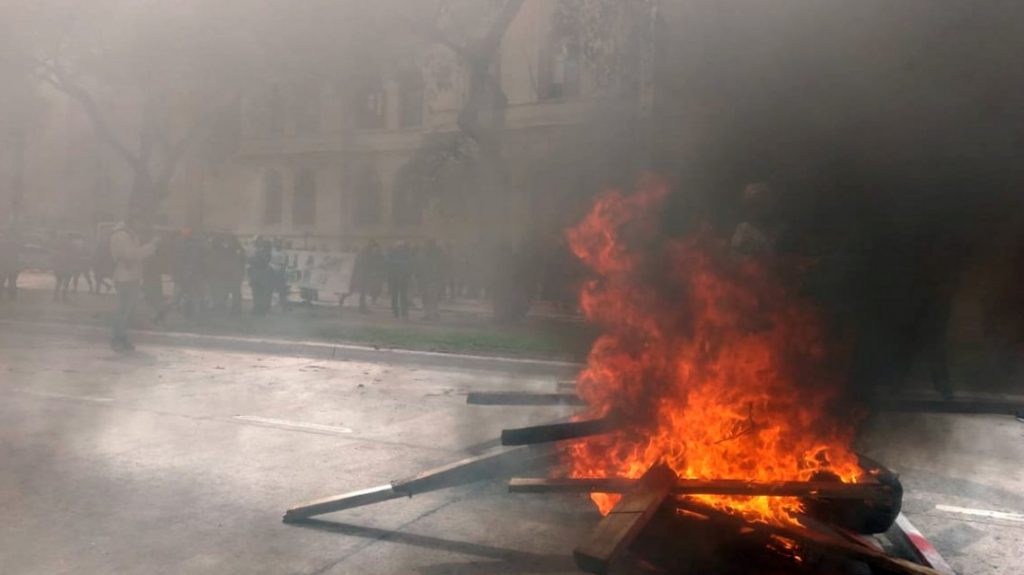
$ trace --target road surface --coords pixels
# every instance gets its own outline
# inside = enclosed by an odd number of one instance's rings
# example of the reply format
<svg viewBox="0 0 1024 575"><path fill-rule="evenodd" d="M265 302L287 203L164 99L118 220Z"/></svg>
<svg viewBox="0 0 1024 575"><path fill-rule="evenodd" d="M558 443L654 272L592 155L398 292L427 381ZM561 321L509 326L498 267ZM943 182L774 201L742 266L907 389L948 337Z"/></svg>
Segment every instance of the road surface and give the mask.
<svg viewBox="0 0 1024 575"><path fill-rule="evenodd" d="M0 334L0 501L5 514L0 539L3 574L316 574L575 573L570 550L598 519L594 510L580 497L508 495L500 483L486 482L330 515L314 528L281 524L283 510L303 500L373 486L488 449L503 427L538 423L567 414L558 408L500 408L465 406L466 391L492 389L554 390L556 374L518 373L513 364L450 364L360 360L300 358L205 348L147 346L131 357L116 356L103 342L23 332L2 324ZM970 575L1017 574L1024 542L1023 425L1007 417L919 416L877 423L865 437L869 450L903 473L908 514L957 568Z"/></svg>

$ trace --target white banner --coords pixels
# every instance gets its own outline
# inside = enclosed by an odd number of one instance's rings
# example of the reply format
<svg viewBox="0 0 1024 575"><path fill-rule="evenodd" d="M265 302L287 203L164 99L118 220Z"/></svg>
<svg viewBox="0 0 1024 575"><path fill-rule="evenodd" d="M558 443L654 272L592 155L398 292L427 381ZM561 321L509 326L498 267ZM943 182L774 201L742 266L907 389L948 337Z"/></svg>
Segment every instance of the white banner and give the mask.
<svg viewBox="0 0 1024 575"><path fill-rule="evenodd" d="M288 268L291 276L289 281L294 287L318 291L318 301L333 300L339 301L351 292L351 282L356 260L358 254L351 252L333 252L298 250L283 250L288 257ZM357 305L356 301L349 301L348 305Z"/></svg>

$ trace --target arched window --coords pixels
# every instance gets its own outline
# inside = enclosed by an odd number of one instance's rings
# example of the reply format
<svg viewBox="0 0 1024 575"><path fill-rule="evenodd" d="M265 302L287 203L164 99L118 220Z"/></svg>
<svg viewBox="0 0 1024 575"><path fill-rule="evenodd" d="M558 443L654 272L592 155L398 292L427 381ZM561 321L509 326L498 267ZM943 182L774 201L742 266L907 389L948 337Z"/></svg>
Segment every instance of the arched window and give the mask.
<svg viewBox="0 0 1024 575"><path fill-rule="evenodd" d="M273 85L267 97L267 119L266 123L269 136L283 135L285 128L285 123L286 105L284 96L279 86Z"/></svg>
<svg viewBox="0 0 1024 575"><path fill-rule="evenodd" d="M380 199L382 187L378 174L372 166L366 166L360 170L354 184L354 220L357 225L370 225L380 223L381 217Z"/></svg>
<svg viewBox="0 0 1024 575"><path fill-rule="evenodd" d="M369 76L354 81L354 85L350 107L354 122L354 127L358 129L382 129L386 127L386 97L383 82L379 76Z"/></svg>
<svg viewBox="0 0 1024 575"><path fill-rule="evenodd" d="M540 51L540 70L539 95L541 99L557 99L578 96L580 91L580 51L578 45L573 42L563 40L550 42Z"/></svg>
<svg viewBox="0 0 1024 575"><path fill-rule="evenodd" d="M292 224L298 226L308 226L315 224L316 204L316 185L314 171L307 169L301 169L296 172L294 193L292 205Z"/></svg>
<svg viewBox="0 0 1024 575"><path fill-rule="evenodd" d="M413 226L421 224L427 196L426 192L417 179L407 174L403 174L394 188L393 195L392 212L394 223L398 225Z"/></svg>
<svg viewBox="0 0 1024 575"><path fill-rule="evenodd" d="M399 127L403 128L420 126L423 121L424 95L424 87L421 71L414 67L408 67L399 74Z"/></svg>
<svg viewBox="0 0 1024 575"><path fill-rule="evenodd" d="M263 182L263 224L272 225L280 224L282 220L283 200L283 187L281 175L275 170L269 169L264 173Z"/></svg>

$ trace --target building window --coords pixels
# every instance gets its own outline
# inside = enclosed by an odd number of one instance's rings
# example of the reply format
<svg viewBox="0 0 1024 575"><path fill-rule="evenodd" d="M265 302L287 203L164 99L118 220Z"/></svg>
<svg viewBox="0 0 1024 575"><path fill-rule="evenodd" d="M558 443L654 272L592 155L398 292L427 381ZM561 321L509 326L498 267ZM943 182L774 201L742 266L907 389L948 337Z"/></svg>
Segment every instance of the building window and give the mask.
<svg viewBox="0 0 1024 575"><path fill-rule="evenodd" d="M364 80L358 84L353 93L352 110L355 127L359 129L382 129L386 127L386 96L382 81L379 77Z"/></svg>
<svg viewBox="0 0 1024 575"><path fill-rule="evenodd" d="M415 226L421 224L425 207L425 200L428 196L428 191L422 184L422 179L416 177L414 173L405 173L400 175L393 189L392 216L395 224L405 226Z"/></svg>
<svg viewBox="0 0 1024 575"><path fill-rule="evenodd" d="M268 95L267 118L266 124L268 129L269 135L273 136L282 135L285 129L285 120L286 108L285 99L279 87L274 85Z"/></svg>
<svg viewBox="0 0 1024 575"><path fill-rule="evenodd" d="M540 99L556 99L577 96L580 90L580 55L579 48L573 43L560 43L541 51L541 66Z"/></svg>
<svg viewBox="0 0 1024 575"><path fill-rule="evenodd" d="M292 206L292 224L298 226L309 226L315 224L316 204L316 191L315 174L310 170L305 169L297 171Z"/></svg>
<svg viewBox="0 0 1024 575"><path fill-rule="evenodd" d="M283 188L281 175L276 170L269 170L264 174L263 189L263 224L272 225L280 224L282 220L283 200Z"/></svg>
<svg viewBox="0 0 1024 575"><path fill-rule="evenodd" d="M364 167L355 181L354 201L354 220L357 225L371 225L380 223L381 217L381 210L380 199L382 187L379 177L373 167Z"/></svg>
<svg viewBox="0 0 1024 575"><path fill-rule="evenodd" d="M423 121L424 93L423 81L420 71L414 68L408 68L399 75L399 126L403 128L420 126Z"/></svg>
<svg viewBox="0 0 1024 575"><path fill-rule="evenodd" d="M295 86L292 93L292 116L294 120L297 133L305 135L318 133L320 128L321 103L319 86L314 83L303 83Z"/></svg>

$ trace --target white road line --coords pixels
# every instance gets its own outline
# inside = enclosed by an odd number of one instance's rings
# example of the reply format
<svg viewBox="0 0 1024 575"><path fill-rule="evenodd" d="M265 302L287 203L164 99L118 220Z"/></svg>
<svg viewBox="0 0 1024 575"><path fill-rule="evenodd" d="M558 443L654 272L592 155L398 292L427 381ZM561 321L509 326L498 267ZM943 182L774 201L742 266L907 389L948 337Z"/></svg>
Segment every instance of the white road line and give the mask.
<svg viewBox="0 0 1024 575"><path fill-rule="evenodd" d="M39 391L24 389L19 389L20 392L35 396L60 399L106 403L113 402L114 398L91 396L82 396L66 394Z"/></svg>
<svg viewBox="0 0 1024 575"><path fill-rule="evenodd" d="M344 434L353 433L352 429L346 427L334 426L303 422L299 422L248 415L234 416L234 419L250 422L273 427L323 432L327 433Z"/></svg>
<svg viewBox="0 0 1024 575"><path fill-rule="evenodd" d="M934 507L940 511L976 516L985 517L996 519L1020 522L1024 522L1024 514L967 508L939 504Z"/></svg>

